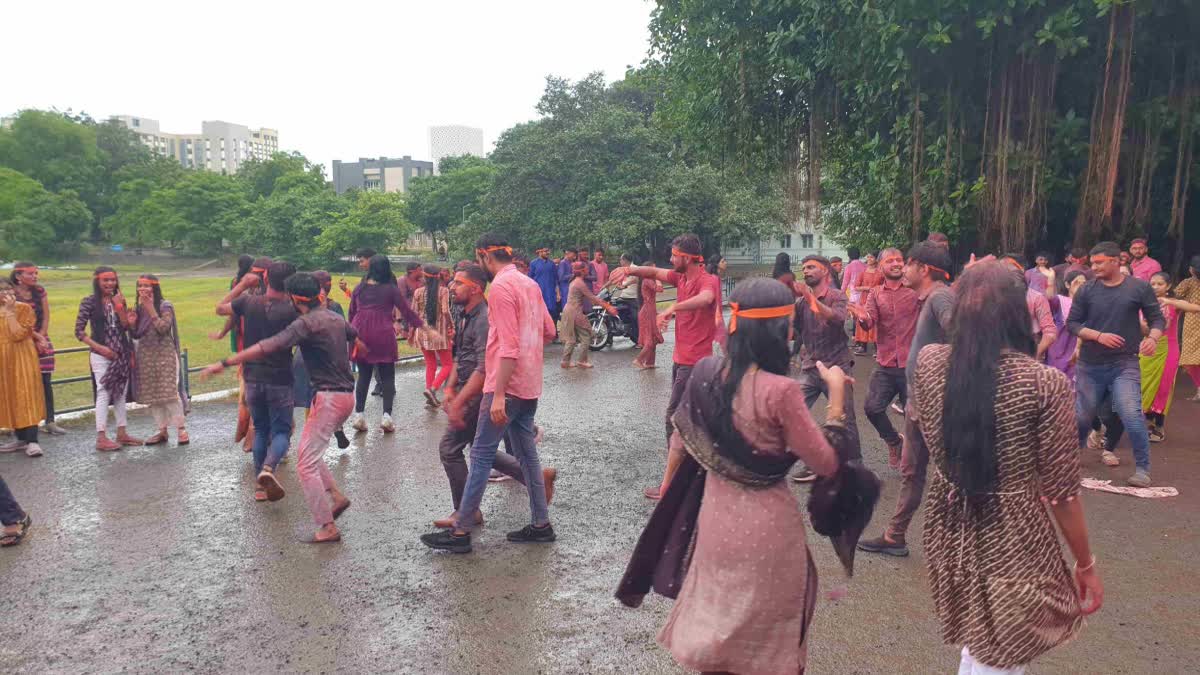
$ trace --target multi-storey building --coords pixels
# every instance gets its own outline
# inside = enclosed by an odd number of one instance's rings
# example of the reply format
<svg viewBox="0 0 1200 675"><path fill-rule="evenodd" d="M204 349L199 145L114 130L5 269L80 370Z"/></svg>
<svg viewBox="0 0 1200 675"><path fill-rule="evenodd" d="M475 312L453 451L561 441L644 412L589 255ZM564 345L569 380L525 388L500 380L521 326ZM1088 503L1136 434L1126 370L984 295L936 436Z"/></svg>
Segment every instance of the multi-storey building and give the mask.
<svg viewBox="0 0 1200 675"><path fill-rule="evenodd" d="M235 174L242 162L252 159L268 159L279 150L278 133L275 129L252 129L245 126L221 121L203 121L200 134L178 134L161 132L158 121L134 116L121 115L114 117L136 133L143 144L156 153L177 159L183 166Z"/></svg>
<svg viewBox="0 0 1200 675"><path fill-rule="evenodd" d="M412 178L434 175L434 164L428 161L414 160L409 155L402 158L361 158L356 162L343 162L339 160L332 160L332 180L337 193L341 194L349 189L370 190L389 192L407 192Z"/></svg>
<svg viewBox="0 0 1200 675"><path fill-rule="evenodd" d="M466 155L483 156L483 133L481 129L458 125L430 127L430 152L435 173L439 170L440 160L447 157Z"/></svg>

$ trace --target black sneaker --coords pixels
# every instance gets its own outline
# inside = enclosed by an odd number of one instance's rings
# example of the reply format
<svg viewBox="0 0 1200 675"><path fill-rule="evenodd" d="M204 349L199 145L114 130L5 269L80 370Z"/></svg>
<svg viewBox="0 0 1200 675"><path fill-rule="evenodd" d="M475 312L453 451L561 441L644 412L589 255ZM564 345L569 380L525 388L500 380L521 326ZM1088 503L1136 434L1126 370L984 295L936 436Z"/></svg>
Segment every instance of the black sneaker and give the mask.
<svg viewBox="0 0 1200 675"><path fill-rule="evenodd" d="M507 537L508 541L522 543L546 543L556 541L556 535L553 529L552 525L548 525L541 527L536 527L532 525L528 525L518 531L508 532Z"/></svg>
<svg viewBox="0 0 1200 675"><path fill-rule="evenodd" d="M337 442L338 448L343 449L348 448L350 444L350 440L339 427L334 433Z"/></svg>
<svg viewBox="0 0 1200 675"><path fill-rule="evenodd" d="M903 541L897 542L888 541L885 537L881 536L873 539L860 540L857 546L858 549L866 552L879 553L896 557L907 557L909 554L909 550Z"/></svg>
<svg viewBox="0 0 1200 675"><path fill-rule="evenodd" d="M446 550L455 553L465 554L472 552L471 538L470 534L459 535L455 535L452 529L421 535L420 540L428 547L439 550Z"/></svg>
<svg viewBox="0 0 1200 675"><path fill-rule="evenodd" d="M809 469L805 468L792 475L792 481L799 483L807 483L815 481L817 477L817 475Z"/></svg>

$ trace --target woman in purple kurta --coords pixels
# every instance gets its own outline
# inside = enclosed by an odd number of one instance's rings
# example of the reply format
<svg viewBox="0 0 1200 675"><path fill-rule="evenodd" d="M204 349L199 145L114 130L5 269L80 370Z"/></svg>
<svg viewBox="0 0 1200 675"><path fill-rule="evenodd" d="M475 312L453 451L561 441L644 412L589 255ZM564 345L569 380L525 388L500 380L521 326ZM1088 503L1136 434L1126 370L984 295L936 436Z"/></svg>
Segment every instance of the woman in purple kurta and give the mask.
<svg viewBox="0 0 1200 675"><path fill-rule="evenodd" d="M380 253L370 258L366 279L352 291L349 313L350 322L367 348L366 353L354 352L351 359L358 366L358 378L355 388L356 399L355 414L352 424L357 431L366 431L367 427L363 415L373 373L378 370L384 410L379 427L386 432L394 431L391 415L395 391L395 364L398 355L397 342L398 333L393 318L393 311L397 309L408 326L415 329L423 326L423 322L412 309L402 290L398 286L388 258Z"/></svg>

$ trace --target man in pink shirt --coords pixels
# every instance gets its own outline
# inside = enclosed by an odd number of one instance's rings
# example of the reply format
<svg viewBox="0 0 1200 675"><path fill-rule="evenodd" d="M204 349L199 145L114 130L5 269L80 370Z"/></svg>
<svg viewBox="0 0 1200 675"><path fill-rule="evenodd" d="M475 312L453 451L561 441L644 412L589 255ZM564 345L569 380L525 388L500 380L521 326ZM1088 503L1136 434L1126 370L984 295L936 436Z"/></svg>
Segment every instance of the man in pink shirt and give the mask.
<svg viewBox="0 0 1200 675"><path fill-rule="evenodd" d="M1163 271L1159 262L1148 256L1148 248L1147 241L1143 238L1136 238L1131 243L1129 251L1132 257L1130 267L1133 276L1148 283L1153 275Z"/></svg>
<svg viewBox="0 0 1200 675"><path fill-rule="evenodd" d="M611 281L618 285L628 276L653 279L676 286L677 300L657 316L660 328L664 327L671 319L675 318L675 342L672 375L672 388L666 414L666 437L669 444L673 430L672 418L680 403L694 365L711 354L716 332L714 314L720 307L721 292L719 279L705 270L700 240L695 234L686 234L675 238L672 243L671 270L654 267L631 266L612 270ZM661 485L646 488L643 492L648 499L659 499L671 477L672 469L669 465Z"/></svg>
<svg viewBox="0 0 1200 675"><path fill-rule="evenodd" d="M593 283L593 292L598 294L603 287L607 284L609 276L609 267L605 260L605 255L602 249L597 248L594 253L593 265L596 277Z"/></svg>
<svg viewBox="0 0 1200 675"><path fill-rule="evenodd" d="M550 522L543 476L537 451L534 418L542 390L543 346L555 338L555 326L545 306L537 283L517 270L513 263L512 249L501 235L485 234L476 241L476 259L492 279L488 295L489 328L485 353L485 376L477 429L470 455L470 467L456 522L452 528L421 536L421 541L431 548L463 553L471 552L471 530L478 524L472 516L479 508L501 439L507 435L510 449L520 462L528 491L532 516L532 524L506 535L510 542L553 542L556 537Z"/></svg>

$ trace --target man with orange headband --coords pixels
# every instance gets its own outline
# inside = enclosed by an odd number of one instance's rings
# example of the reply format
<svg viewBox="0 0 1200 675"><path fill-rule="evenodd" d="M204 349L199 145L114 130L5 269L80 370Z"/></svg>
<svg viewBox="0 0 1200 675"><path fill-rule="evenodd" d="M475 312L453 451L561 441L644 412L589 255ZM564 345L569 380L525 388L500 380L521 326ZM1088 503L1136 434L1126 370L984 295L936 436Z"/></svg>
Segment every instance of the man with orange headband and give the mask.
<svg viewBox="0 0 1200 675"><path fill-rule="evenodd" d="M539 285L545 307L557 325L560 314L559 304L557 298L557 271L554 263L549 260L549 249L543 247L536 250L536 257L530 262L529 276Z"/></svg>
<svg viewBox="0 0 1200 675"><path fill-rule="evenodd" d="M679 405L694 365L711 354L716 332L714 313L719 310L720 282L716 276L708 273L704 266L701 242L695 234L683 234L672 241L671 270L633 265L613 270L609 282L619 286L628 274L641 278L648 278L675 285L677 290L677 301L657 316L661 328L675 317L675 343L673 361L671 394L665 417L666 440L669 444L673 429L671 419ZM660 485L646 488L643 493L647 498L657 500L665 490L668 475Z"/></svg>
<svg viewBox="0 0 1200 675"><path fill-rule="evenodd" d="M1157 299L1149 284L1138 278L1125 276L1120 271L1119 248L1114 242L1101 242L1090 251L1091 263L1095 278L1084 285L1073 298L1066 327L1080 339L1079 356L1076 368L1076 416L1080 447L1085 449L1092 422L1106 397L1111 396L1113 407L1129 435L1136 466L1134 475L1127 482L1137 488L1151 485L1149 437L1141 404L1141 376L1138 354L1152 355L1166 327L1166 321ZM1114 443L1102 452L1102 461L1109 466L1119 465ZM1149 335L1142 336L1142 318L1149 328Z"/></svg>
<svg viewBox="0 0 1200 675"><path fill-rule="evenodd" d="M1143 238L1136 238L1130 243L1129 252L1132 258L1129 265L1133 276L1148 283L1154 275L1162 271L1161 263L1148 256L1148 247L1147 240Z"/></svg>
<svg viewBox="0 0 1200 675"><path fill-rule="evenodd" d="M807 405L811 408L821 395L829 396L828 386L820 375L817 365L818 361L830 368L837 366L847 373L851 372L854 362L849 349L845 327L849 315L847 295L830 285L832 269L827 258L817 255L808 255L802 261L802 281L793 282L792 289L797 298L795 320L795 342L800 359L801 372L799 379ZM850 455L840 458L844 461L860 459L861 455L855 411L852 405L845 408L845 424L849 440L845 449ZM793 475L793 480L800 482L815 480L815 474L804 468ZM852 383L846 382L846 400L853 400Z"/></svg>
<svg viewBox="0 0 1200 675"><path fill-rule="evenodd" d="M350 369L350 344L365 349L355 328L335 313L321 309L321 286L310 273L296 273L288 276L280 299L292 306L297 317L281 331L230 357L207 367L203 372L205 377L218 374L228 367L245 362L250 365L284 355L290 365L292 347L299 346L314 392L310 414L306 419L298 447L297 472L304 496L318 530L307 543L330 543L342 540L335 521L352 503L340 490L324 459L324 454L335 431L345 423L354 407L354 377ZM273 470L264 465L257 477L257 483L272 502L282 498L285 493ZM269 270L271 289L278 290L274 284L278 261Z"/></svg>
<svg viewBox="0 0 1200 675"><path fill-rule="evenodd" d="M905 366L907 391L912 391L918 352L928 344L945 344L955 303L954 293L948 285L951 264L948 248L936 242L924 241L910 249L904 271L905 278L917 297L919 312ZM911 397L906 407L904 439L900 466L902 482L894 514L883 535L877 538L861 540L858 545L859 550L899 557L909 556L905 538L908 527L921 501L926 481L929 451L915 415L914 406Z"/></svg>
<svg viewBox="0 0 1200 675"><path fill-rule="evenodd" d="M485 234L476 241L476 260L492 279L488 295L488 313L489 327L484 359L484 375L477 430L472 446L469 472L453 528L421 536L421 542L431 548L460 553L471 552L471 533L477 525L476 517L493 467L500 441L507 435L510 448L520 463L530 501L531 524L507 534L508 541L522 543L542 543L555 541L556 536L549 518L546 486L537 450L535 415L542 392L544 344L554 339L555 328L542 300L539 287L528 277L518 272L512 261L512 248L502 235Z"/></svg>
<svg viewBox="0 0 1200 675"><path fill-rule="evenodd" d="M876 367L870 379L864 412L887 446L889 465L897 470L900 465L903 438L895 429L888 415L888 407L894 398L905 399L906 389L905 367L916 326L919 310L918 294L911 288L903 284L904 268L903 254L897 249L889 247L880 253L880 267L883 277L882 284L873 288L862 306L849 305L848 309L865 329L875 328L877 333Z"/></svg>
<svg viewBox="0 0 1200 675"><path fill-rule="evenodd" d="M294 385L292 354L288 351L273 354L266 358L249 363L242 369L245 399L255 430L252 447L255 475L267 471L273 474L288 449L293 429ZM216 313L221 316L232 316L242 323L243 351L279 333L289 326L299 315L285 291L286 280L296 272L294 265L283 261L275 261L266 268L267 290L263 295L246 294L247 289L258 286L259 281L257 273L249 273L217 304ZM256 501L267 501L273 494L257 486L253 495Z"/></svg>

